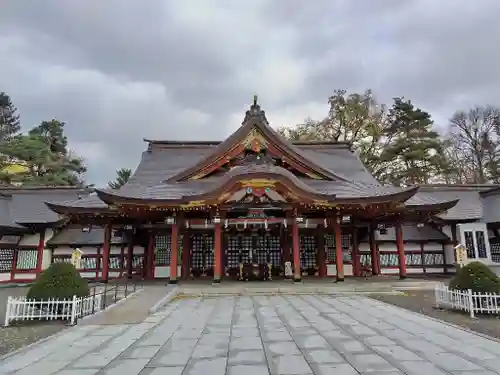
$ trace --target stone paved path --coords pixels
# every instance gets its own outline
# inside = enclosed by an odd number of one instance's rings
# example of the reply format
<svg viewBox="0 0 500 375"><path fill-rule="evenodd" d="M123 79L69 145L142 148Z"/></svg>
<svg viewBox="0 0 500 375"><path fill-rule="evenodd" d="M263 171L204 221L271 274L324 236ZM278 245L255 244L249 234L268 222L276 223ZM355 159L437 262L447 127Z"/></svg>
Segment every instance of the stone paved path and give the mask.
<svg viewBox="0 0 500 375"><path fill-rule="evenodd" d="M0 366L0 373L21 375L28 374L44 375L48 374L69 375L113 374L126 375L148 374L177 375L262 375L266 374L281 375L346 375L363 374L392 375L396 374L421 375L451 374L455 375L500 374L500 343L361 296L335 297L306 295L302 296L249 296L178 300L138 324L100 325L78 326L51 340L5 360Z"/></svg>
<svg viewBox="0 0 500 375"><path fill-rule="evenodd" d="M174 288L172 285L144 285L142 290L120 302L120 304L99 314L94 315L83 320L78 324L91 325L127 324L134 323L139 323L148 317L149 309L154 306L157 302Z"/></svg>

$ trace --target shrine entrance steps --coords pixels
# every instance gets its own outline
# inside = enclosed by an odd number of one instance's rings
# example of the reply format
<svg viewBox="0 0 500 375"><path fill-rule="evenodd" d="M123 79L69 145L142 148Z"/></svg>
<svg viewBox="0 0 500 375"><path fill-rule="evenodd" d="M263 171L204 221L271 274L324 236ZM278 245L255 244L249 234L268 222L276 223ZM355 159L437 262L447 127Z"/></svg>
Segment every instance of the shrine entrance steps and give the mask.
<svg viewBox="0 0 500 375"><path fill-rule="evenodd" d="M184 281L179 284L177 291L178 295L202 297L229 295L257 295L286 294L316 294L320 295L351 294L390 293L398 293L399 291L420 289L425 290L432 290L437 284L445 280L428 279L408 279L403 281L396 278L388 277L373 277L368 280L360 279L347 279L341 283L336 283L334 279L315 279L305 280L299 283L295 283L290 280L257 281L240 282L242 281L224 281L219 284L213 284L209 282L199 280L193 281Z"/></svg>

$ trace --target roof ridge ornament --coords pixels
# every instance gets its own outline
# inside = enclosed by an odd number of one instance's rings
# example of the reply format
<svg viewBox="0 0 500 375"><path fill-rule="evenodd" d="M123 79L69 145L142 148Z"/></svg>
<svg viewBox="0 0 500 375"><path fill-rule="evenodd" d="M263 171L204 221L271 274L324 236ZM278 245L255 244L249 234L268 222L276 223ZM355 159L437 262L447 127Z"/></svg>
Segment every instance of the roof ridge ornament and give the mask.
<svg viewBox="0 0 500 375"><path fill-rule="evenodd" d="M250 109L246 111L245 117L242 123L242 125L244 125L249 122L251 121L255 123L256 122L263 122L268 125L269 125L269 123L265 115L265 111L261 109L260 105L258 103L258 96L254 95L253 99L253 103L250 107Z"/></svg>

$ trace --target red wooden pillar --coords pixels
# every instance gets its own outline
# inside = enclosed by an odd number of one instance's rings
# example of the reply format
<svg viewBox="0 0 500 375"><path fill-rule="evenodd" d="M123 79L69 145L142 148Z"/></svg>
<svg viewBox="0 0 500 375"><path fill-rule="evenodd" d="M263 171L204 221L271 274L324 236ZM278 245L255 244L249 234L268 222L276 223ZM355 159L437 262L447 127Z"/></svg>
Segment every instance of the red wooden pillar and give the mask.
<svg viewBox="0 0 500 375"><path fill-rule="evenodd" d="M101 270L102 262L102 251L101 247L98 247L96 250L96 265L95 276L95 280L99 280L99 274Z"/></svg>
<svg viewBox="0 0 500 375"><path fill-rule="evenodd" d="M294 281L299 282L301 281L301 276L300 253L300 248L299 231L299 227L296 218L293 218L292 231L292 243L293 253L294 275Z"/></svg>
<svg viewBox="0 0 500 375"><path fill-rule="evenodd" d="M344 277L343 256L342 246L341 231L340 218L341 217L337 216L334 222L335 239L336 257L336 278L338 282L344 281Z"/></svg>
<svg viewBox="0 0 500 375"><path fill-rule="evenodd" d="M146 250L145 257L143 260L143 266L145 269L145 278L148 279L153 279L154 277L154 269L155 243L156 235L152 233L150 233L149 237L148 246Z"/></svg>
<svg viewBox="0 0 500 375"><path fill-rule="evenodd" d="M400 279L405 279L406 277L407 272L406 267L406 262L404 248L404 243L403 238L402 227L401 222L398 221L395 228L396 232L396 239L398 256L399 264L399 273Z"/></svg>
<svg viewBox="0 0 500 375"><path fill-rule="evenodd" d="M42 272L43 258L43 254L45 246L45 229L44 229L40 232L39 237L39 242L37 248L37 259L36 272L37 276ZM14 264L16 268L17 264ZM17 259L16 262L17 263Z"/></svg>
<svg viewBox="0 0 500 375"><path fill-rule="evenodd" d="M379 275L380 273L380 268L379 255L377 251L377 245L375 239L375 225L371 224L369 228L369 241L371 253L371 260L372 274L375 275Z"/></svg>
<svg viewBox="0 0 500 375"><path fill-rule="evenodd" d="M131 279L132 278L133 268L133 261L132 263L133 257L134 241L134 237L133 233L134 232L130 233L129 241L127 247L127 278Z"/></svg>
<svg viewBox="0 0 500 375"><path fill-rule="evenodd" d="M14 248L12 261L11 268L10 277L10 281L14 281L15 280L15 276L17 267L18 254L19 250L20 249Z"/></svg>
<svg viewBox="0 0 500 375"><path fill-rule="evenodd" d="M109 278L109 264L110 244L112 228L111 223L109 223L105 225L104 232L104 239L102 251L102 282L107 283Z"/></svg>
<svg viewBox="0 0 500 375"><path fill-rule="evenodd" d="M327 273L326 265L325 242L325 230L324 226L319 226L317 230L318 230L316 245L317 249L317 257L318 273L320 277L325 277Z"/></svg>
<svg viewBox="0 0 500 375"><path fill-rule="evenodd" d="M358 234L357 228L353 223L352 228L352 251L353 271L353 275L356 276L360 276L361 272L360 255L359 251L359 247Z"/></svg>
<svg viewBox="0 0 500 375"><path fill-rule="evenodd" d="M191 234L190 229L186 230L183 236L182 247L182 271L181 278L184 280L188 280L190 275L190 271L191 265L190 266L191 256Z"/></svg>
<svg viewBox="0 0 500 375"><path fill-rule="evenodd" d="M222 272L222 233L221 226L220 217L216 217L214 220L215 231L214 242L214 270L213 283L220 283Z"/></svg>
<svg viewBox="0 0 500 375"><path fill-rule="evenodd" d="M170 278L169 283L173 284L177 283L177 279L178 257L178 241L179 243L178 234L178 230L177 217L171 227L171 248L170 271Z"/></svg>

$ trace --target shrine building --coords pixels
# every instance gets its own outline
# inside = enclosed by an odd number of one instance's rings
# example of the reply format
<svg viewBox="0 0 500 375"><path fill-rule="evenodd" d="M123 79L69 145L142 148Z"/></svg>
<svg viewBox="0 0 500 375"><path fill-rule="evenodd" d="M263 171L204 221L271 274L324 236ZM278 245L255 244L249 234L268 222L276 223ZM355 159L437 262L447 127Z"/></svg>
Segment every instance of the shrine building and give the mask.
<svg viewBox="0 0 500 375"><path fill-rule="evenodd" d="M46 215L54 215L49 223L40 224L35 213L24 226L12 218L5 218L1 239L19 236L16 244L0 245L14 249L4 268L10 268L8 282L17 279L20 237L38 235L32 250L36 259L27 279L31 279L49 263L59 261L70 261L72 249L82 250L81 273L85 278L103 280L138 273L147 279L164 278L174 283L180 280L205 278L218 282L224 279L274 279L289 277L297 281L305 277L330 277L343 282L344 277L391 274L404 278L411 274L445 273L454 272L454 246L460 243L466 245L469 258L500 266L500 217L492 207L500 207L500 187L496 185L427 185L402 188L382 185L369 173L346 142L290 142L278 134L270 125L264 112L255 99L239 128L223 142L146 140L147 147L137 168L128 182L119 190L97 189L91 193L76 189L65 189L74 195L69 199L44 198Z"/></svg>

